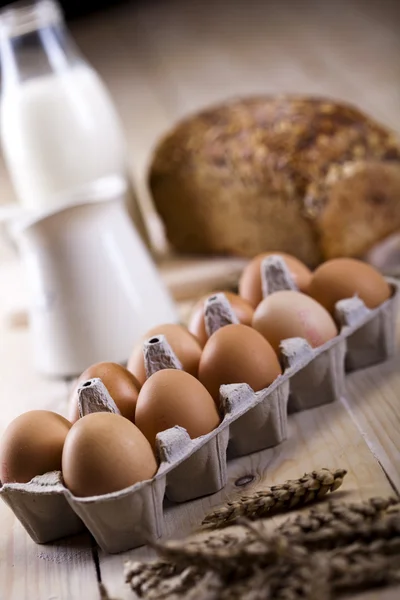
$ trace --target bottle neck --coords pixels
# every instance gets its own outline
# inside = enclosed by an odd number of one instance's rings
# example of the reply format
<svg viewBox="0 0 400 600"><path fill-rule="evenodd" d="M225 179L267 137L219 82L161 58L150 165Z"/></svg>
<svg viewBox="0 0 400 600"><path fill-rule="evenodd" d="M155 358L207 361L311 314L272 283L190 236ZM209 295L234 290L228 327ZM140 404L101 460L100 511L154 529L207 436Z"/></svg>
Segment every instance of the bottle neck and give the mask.
<svg viewBox="0 0 400 600"><path fill-rule="evenodd" d="M60 72L83 61L73 43L65 26L61 13L57 4L51 0L41 0L34 4L13 5L0 13L0 56L2 71L3 91L12 85L16 85L33 78Z"/></svg>

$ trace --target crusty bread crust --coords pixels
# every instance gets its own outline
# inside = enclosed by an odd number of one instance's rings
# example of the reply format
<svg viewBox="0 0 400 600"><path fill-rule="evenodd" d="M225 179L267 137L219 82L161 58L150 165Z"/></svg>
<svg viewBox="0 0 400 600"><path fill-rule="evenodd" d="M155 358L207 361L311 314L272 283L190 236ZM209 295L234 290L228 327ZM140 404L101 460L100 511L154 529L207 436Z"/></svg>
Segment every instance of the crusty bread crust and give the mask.
<svg viewBox="0 0 400 600"><path fill-rule="evenodd" d="M260 252L272 250L289 252L312 266L324 258L343 255L360 256L379 240L400 229L400 144L394 134L352 106L322 98L287 96L274 96L238 100L209 109L183 121L161 141L155 151L149 174L149 184L156 207L166 226L168 239L174 248L182 252L229 254L252 256Z"/></svg>

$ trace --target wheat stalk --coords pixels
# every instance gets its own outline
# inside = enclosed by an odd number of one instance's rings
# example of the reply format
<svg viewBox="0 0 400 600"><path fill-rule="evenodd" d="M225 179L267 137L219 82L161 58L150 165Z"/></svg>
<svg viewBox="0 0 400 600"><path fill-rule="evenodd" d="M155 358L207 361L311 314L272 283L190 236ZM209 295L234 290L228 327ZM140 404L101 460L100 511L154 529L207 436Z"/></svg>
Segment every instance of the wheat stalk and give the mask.
<svg viewBox="0 0 400 600"><path fill-rule="evenodd" d="M138 595L149 600L179 600L238 600L244 597L249 600L329 600L349 591L400 582L400 501L394 498L386 499L375 498L363 503L346 505L331 503L325 511L315 507L307 516L301 515L293 521L286 521L272 536L251 521L241 520L248 534L241 540L228 529L220 539L212 536L204 540L189 540L155 545L163 560L145 564L137 563L131 564L127 572L127 580Z"/></svg>
<svg viewBox="0 0 400 600"><path fill-rule="evenodd" d="M308 514L298 516L293 520L288 520L278 528L278 532L298 544L305 545L308 549L313 548L319 550L333 548L342 545L349 544L358 539L368 540L374 537L376 533L380 534L381 526L380 520L387 515L400 514L400 500L396 498L372 498L366 502L348 504L329 502L328 509L316 507L312 508ZM388 524L396 522L389 519Z"/></svg>
<svg viewBox="0 0 400 600"><path fill-rule="evenodd" d="M337 594L342 594L351 591L393 584L400 583L400 527L396 536L389 539L378 539L366 544L356 543L336 551L331 551L328 555L330 563L330 575L332 590Z"/></svg>
<svg viewBox="0 0 400 600"><path fill-rule="evenodd" d="M209 528L215 528L224 527L233 523L239 519L245 517L249 519L259 519L271 512L290 510L323 498L327 493L336 491L342 484L347 471L340 469L334 471L327 469L321 469L307 474L296 480L290 480L282 484L271 487L265 490L259 490L250 495L246 495L230 502L206 516L202 524Z"/></svg>

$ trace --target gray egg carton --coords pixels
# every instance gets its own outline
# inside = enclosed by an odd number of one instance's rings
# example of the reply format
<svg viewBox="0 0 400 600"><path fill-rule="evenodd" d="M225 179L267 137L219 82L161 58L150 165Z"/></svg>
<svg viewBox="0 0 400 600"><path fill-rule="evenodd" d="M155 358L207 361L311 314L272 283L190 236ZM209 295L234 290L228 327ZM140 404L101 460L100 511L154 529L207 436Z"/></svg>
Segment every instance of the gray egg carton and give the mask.
<svg viewBox="0 0 400 600"><path fill-rule="evenodd" d="M5 484L0 489L0 495L10 507L35 542L44 543L76 533L86 526L102 549L110 553L125 551L161 537L163 533L164 497L173 502L184 502L216 492L224 487L227 481L227 460L278 445L287 437L287 412L309 409L336 400L345 392L345 369L359 369L385 360L395 353L395 321L400 293L398 285L392 280L393 296L375 310L368 310L358 297L340 301L336 306L337 319L341 326L339 335L315 350L302 338L285 339L281 345L285 371L267 388L255 393L247 384L223 385L220 390L223 417L220 425L209 434L191 440L185 429L176 426L157 435L157 448L160 464L157 474L150 480L141 482L118 492L87 498L76 498L63 484L61 472L55 472L36 477L27 484ZM80 415L100 410L119 412L101 381L97 379L86 385L86 401L80 404ZM264 265L270 276L269 290L265 289L269 283L264 279L264 293L295 286L279 260ZM224 324L229 321L225 299L216 294L210 302L209 312L213 315L218 301L224 305ZM209 321L210 332L215 328L212 317Z"/></svg>

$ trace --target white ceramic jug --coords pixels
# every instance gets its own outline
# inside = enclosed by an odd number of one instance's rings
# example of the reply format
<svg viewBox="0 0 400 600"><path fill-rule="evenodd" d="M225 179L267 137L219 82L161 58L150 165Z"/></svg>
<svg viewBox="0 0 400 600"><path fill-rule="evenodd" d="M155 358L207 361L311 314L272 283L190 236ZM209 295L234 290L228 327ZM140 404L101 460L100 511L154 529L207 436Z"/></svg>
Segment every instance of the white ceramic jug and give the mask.
<svg viewBox="0 0 400 600"><path fill-rule="evenodd" d="M177 322L178 317L170 297L139 235L129 219L124 203L125 181L113 177L77 192L66 199L64 207L33 217L21 217L13 220L12 231L26 266L31 296L29 305L30 321L33 336L36 366L41 373L58 376L77 375L90 365L99 361L123 362L127 360L134 344L147 329L165 322Z"/></svg>

